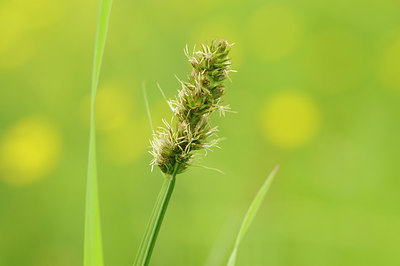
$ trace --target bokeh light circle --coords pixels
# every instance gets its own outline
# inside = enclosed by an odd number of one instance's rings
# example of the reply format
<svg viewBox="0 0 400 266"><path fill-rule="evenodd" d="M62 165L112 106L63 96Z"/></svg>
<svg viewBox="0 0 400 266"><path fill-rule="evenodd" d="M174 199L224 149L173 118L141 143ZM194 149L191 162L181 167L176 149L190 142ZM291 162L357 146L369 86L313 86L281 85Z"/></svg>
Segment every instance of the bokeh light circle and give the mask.
<svg viewBox="0 0 400 266"><path fill-rule="evenodd" d="M0 140L0 179L6 183L19 186L33 183L45 177L53 171L59 160L62 146L61 135L58 129L52 124L43 118L33 117L27 117L13 125L5 131Z"/></svg>
<svg viewBox="0 0 400 266"><path fill-rule="evenodd" d="M380 77L383 83L389 88L400 92L400 33L399 31L390 43L384 50L381 58L380 67Z"/></svg>
<svg viewBox="0 0 400 266"><path fill-rule="evenodd" d="M0 48L0 69L11 69L16 68L26 63L35 52L37 47L39 33L43 32L54 25L60 18L64 9L64 5L63 1L40 0L36 1L23 0L3 1L0 6L0 31L1 35Z"/></svg>
<svg viewBox="0 0 400 266"><path fill-rule="evenodd" d="M123 86L117 83L111 82L100 88L97 94L96 105L96 128L101 131L111 131L116 130L126 124L130 117L133 113L133 107L134 96Z"/></svg>
<svg viewBox="0 0 400 266"><path fill-rule="evenodd" d="M309 97L303 94L295 92L285 92L277 95L266 101L262 108L261 115L262 120L261 122L264 135L268 141L281 148L295 148L300 147L308 143L316 134L319 128L320 120L320 112L313 100Z"/></svg>
<svg viewBox="0 0 400 266"><path fill-rule="evenodd" d="M142 155L148 145L148 141L146 138L146 131L142 128L148 128L149 121L137 115L138 111L136 109L137 100L133 90L129 90L125 85L115 81L108 81L98 90L96 104L96 128L98 131L98 139L99 153L102 154L107 161L115 165L128 165L132 163ZM86 126L89 126L89 120L86 120L89 116L90 96L89 94L82 103L82 118L85 118Z"/></svg>

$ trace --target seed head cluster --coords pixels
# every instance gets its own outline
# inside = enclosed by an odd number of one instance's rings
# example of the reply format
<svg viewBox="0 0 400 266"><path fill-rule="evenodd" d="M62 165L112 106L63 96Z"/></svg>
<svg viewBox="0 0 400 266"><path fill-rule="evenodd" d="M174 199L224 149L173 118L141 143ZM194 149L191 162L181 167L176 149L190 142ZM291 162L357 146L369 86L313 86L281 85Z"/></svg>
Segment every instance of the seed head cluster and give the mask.
<svg viewBox="0 0 400 266"><path fill-rule="evenodd" d="M188 75L188 82L181 81L182 89L178 91L178 94L175 99L169 101L169 104L173 111L174 115L171 123L164 122L165 126L155 133L151 143L152 149L150 152L154 157L150 165L158 165L163 172L170 175L174 173L177 174L183 172L191 163L193 159L194 151L203 149L208 150L218 143L218 139L210 137L215 136L218 127L212 127L210 123L210 115L215 111L219 111L223 116L226 110L229 110L229 105L222 105L225 92L224 82L229 76L231 63L228 55L232 46L225 40L214 40L208 45L202 45L202 49L191 54L190 55L186 46L185 53L194 70Z"/></svg>

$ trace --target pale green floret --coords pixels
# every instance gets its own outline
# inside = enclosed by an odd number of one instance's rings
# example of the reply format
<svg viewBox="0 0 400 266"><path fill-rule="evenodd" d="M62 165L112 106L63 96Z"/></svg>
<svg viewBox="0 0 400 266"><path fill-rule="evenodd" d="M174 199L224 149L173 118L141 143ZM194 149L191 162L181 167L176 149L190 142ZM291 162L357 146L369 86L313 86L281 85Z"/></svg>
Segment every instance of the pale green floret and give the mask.
<svg viewBox="0 0 400 266"><path fill-rule="evenodd" d="M188 82L181 81L182 87L175 100L171 100L169 103L174 112L174 126L164 122L165 127L158 131L151 142L152 148L151 154L155 157L150 164L159 166L162 171L167 174L172 174L177 163L179 166L177 173L184 171L191 163L193 151L203 149L209 149L217 144L217 139L207 140L214 135L218 128L211 126L209 116L216 110L223 114L230 107L221 105L223 101L222 99L225 92L224 82L229 76L231 63L228 55L232 45L224 40L219 41L215 40L209 45L203 45L201 51L196 51L190 56L186 48L185 52L189 61L194 68L188 78Z"/></svg>

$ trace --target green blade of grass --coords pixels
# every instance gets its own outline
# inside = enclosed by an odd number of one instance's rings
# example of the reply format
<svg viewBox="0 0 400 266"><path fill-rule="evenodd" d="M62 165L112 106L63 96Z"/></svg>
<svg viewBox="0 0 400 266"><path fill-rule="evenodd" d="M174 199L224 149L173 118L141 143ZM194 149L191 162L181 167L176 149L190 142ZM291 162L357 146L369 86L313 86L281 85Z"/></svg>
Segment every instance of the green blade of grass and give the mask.
<svg viewBox="0 0 400 266"><path fill-rule="evenodd" d="M276 166L266 179L264 183L261 187L250 205L248 210L244 218L235 242L234 248L231 254L227 266L234 266L236 262L236 258L239 245L254 218L257 213L260 206L273 180L275 175L278 170L279 166Z"/></svg>
<svg viewBox="0 0 400 266"><path fill-rule="evenodd" d="M144 236L139 248L135 261L133 265L138 266L148 265L152 254L153 249L155 245L158 234L170 199L174 188L176 177L177 171L180 165L175 165L174 173L170 176L165 176L163 185L160 191L152 212L151 216L146 228Z"/></svg>
<svg viewBox="0 0 400 266"><path fill-rule="evenodd" d="M96 155L95 113L95 107L99 76L106 38L110 12L111 8L112 0L100 0L97 25L92 73L91 90L91 108L90 125L89 148L88 165L85 214L85 225L84 248L84 266L103 266L103 258L99 209L98 196L97 176Z"/></svg>

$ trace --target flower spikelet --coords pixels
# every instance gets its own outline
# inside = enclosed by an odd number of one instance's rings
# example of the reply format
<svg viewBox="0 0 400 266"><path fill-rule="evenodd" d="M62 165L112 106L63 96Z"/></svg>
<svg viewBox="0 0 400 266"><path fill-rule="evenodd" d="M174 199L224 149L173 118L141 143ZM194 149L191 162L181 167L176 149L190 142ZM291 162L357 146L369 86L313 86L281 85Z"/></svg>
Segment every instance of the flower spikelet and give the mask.
<svg viewBox="0 0 400 266"><path fill-rule="evenodd" d="M229 108L229 105L223 106L223 97L226 89L224 84L225 80L229 78L231 63L228 55L232 46L225 40L214 40L208 45L202 45L202 49L189 54L188 49L184 49L189 62L193 68L186 82L180 80L182 87L175 99L168 102L173 110L174 116L170 124L164 121L165 126L155 133L151 143L152 149L150 152L154 157L150 165L158 165L163 172L172 175L176 166L176 173L181 173L190 165L193 159L194 151L203 149L207 150L216 145L218 141L214 137L218 127L212 127L210 123L210 115L215 111L219 111L223 116Z"/></svg>

